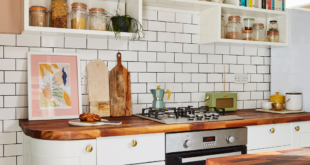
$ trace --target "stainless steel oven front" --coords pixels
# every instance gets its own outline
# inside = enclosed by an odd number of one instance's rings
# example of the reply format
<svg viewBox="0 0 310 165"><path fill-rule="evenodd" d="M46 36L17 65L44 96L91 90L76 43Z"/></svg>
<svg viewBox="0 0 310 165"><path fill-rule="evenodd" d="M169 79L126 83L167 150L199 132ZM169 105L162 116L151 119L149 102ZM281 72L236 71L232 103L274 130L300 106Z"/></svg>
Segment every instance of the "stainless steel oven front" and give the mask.
<svg viewBox="0 0 310 165"><path fill-rule="evenodd" d="M232 129L213 130L203 131L190 132L176 133L172 133L166 134L166 165L205 165L207 159L220 157L224 157L236 155L246 154L247 150L246 146L247 142L247 128L236 128Z"/></svg>

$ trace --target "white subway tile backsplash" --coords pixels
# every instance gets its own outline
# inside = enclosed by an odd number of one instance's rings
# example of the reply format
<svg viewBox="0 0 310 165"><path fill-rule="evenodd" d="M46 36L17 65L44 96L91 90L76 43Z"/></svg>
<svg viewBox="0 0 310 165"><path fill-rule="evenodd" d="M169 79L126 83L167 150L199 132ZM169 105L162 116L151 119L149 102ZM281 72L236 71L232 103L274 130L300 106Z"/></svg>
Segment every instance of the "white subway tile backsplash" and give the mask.
<svg viewBox="0 0 310 165"><path fill-rule="evenodd" d="M23 132L17 132L17 143L23 143Z"/></svg>
<svg viewBox="0 0 310 165"><path fill-rule="evenodd" d="M147 42L145 41L129 41L129 50L142 51L147 51Z"/></svg>
<svg viewBox="0 0 310 165"><path fill-rule="evenodd" d="M268 75L264 75L264 82L271 82L271 75L269 73Z"/></svg>
<svg viewBox="0 0 310 165"><path fill-rule="evenodd" d="M13 83L11 82L15 83L13 82L20 83L27 82L27 72L25 71L5 71L5 82L8 83Z"/></svg>
<svg viewBox="0 0 310 165"><path fill-rule="evenodd" d="M98 55L98 51L96 50L89 50L81 49L77 49L77 53L80 53L80 59L83 60L87 60L91 61L92 60L97 59Z"/></svg>
<svg viewBox="0 0 310 165"><path fill-rule="evenodd" d="M191 43L192 41L192 36L193 35L189 34L175 33L175 42L186 43Z"/></svg>
<svg viewBox="0 0 310 165"><path fill-rule="evenodd" d="M0 164L3 165L1 164L6 165L16 165L16 157L3 157L1 158L0 156Z"/></svg>
<svg viewBox="0 0 310 165"><path fill-rule="evenodd" d="M142 14L143 12L143 14L142 18L148 20L157 20L157 14L158 12L154 10L143 10Z"/></svg>
<svg viewBox="0 0 310 165"><path fill-rule="evenodd" d="M191 14L177 13L176 14L176 22L185 23L191 24L192 22L192 15Z"/></svg>
<svg viewBox="0 0 310 165"><path fill-rule="evenodd" d="M189 102L190 99L191 101L191 94L189 93L175 93L175 102Z"/></svg>
<svg viewBox="0 0 310 165"><path fill-rule="evenodd" d="M198 15L193 15L192 18L192 23L195 24L200 24L200 16Z"/></svg>
<svg viewBox="0 0 310 165"><path fill-rule="evenodd" d="M16 59L16 70L27 70L27 60L25 59Z"/></svg>
<svg viewBox="0 0 310 165"><path fill-rule="evenodd" d="M27 53L29 50L29 48L27 47L4 47L4 58L27 58Z"/></svg>
<svg viewBox="0 0 310 165"><path fill-rule="evenodd" d="M264 63L264 57L252 57L251 60L252 61L251 64L254 65L263 65Z"/></svg>
<svg viewBox="0 0 310 165"><path fill-rule="evenodd" d="M186 53L199 53L199 45L195 44L183 44L183 52Z"/></svg>
<svg viewBox="0 0 310 165"><path fill-rule="evenodd" d="M0 95L15 95L15 84L0 84Z"/></svg>
<svg viewBox="0 0 310 165"><path fill-rule="evenodd" d="M151 31L165 31L166 29L166 23L164 22L150 21L148 21L148 30Z"/></svg>
<svg viewBox="0 0 310 165"><path fill-rule="evenodd" d="M138 94L138 103L150 103L150 100L153 100L153 96L150 94ZM141 114L141 109L139 109L140 111Z"/></svg>
<svg viewBox="0 0 310 165"><path fill-rule="evenodd" d="M191 82L191 74L185 73L175 73L175 82Z"/></svg>
<svg viewBox="0 0 310 165"><path fill-rule="evenodd" d="M198 92L198 83L183 83L183 92Z"/></svg>
<svg viewBox="0 0 310 165"><path fill-rule="evenodd" d="M256 101L244 101L244 109L255 109L256 107Z"/></svg>
<svg viewBox="0 0 310 165"><path fill-rule="evenodd" d="M224 83L215 83L215 87L214 91L217 92L224 92ZM229 86L230 88L229 83L225 83L225 92L228 91L229 91Z"/></svg>
<svg viewBox="0 0 310 165"><path fill-rule="evenodd" d="M137 83L132 83L131 86L131 93L146 93L146 88L147 90L146 83L142 83L136 84Z"/></svg>
<svg viewBox="0 0 310 165"><path fill-rule="evenodd" d="M256 83L246 83L248 84L244 84L244 91L256 91Z"/></svg>
<svg viewBox="0 0 310 165"><path fill-rule="evenodd" d="M237 109L243 109L243 101L237 101Z"/></svg>
<svg viewBox="0 0 310 165"><path fill-rule="evenodd" d="M146 41L157 41L157 32L147 31L143 31L144 35L144 38L139 39L141 40Z"/></svg>
<svg viewBox="0 0 310 165"><path fill-rule="evenodd" d="M166 72L182 72L182 64L180 63L167 63L165 64L166 68Z"/></svg>
<svg viewBox="0 0 310 165"><path fill-rule="evenodd" d="M148 42L148 51L159 51L164 52L166 49L166 44L163 42Z"/></svg>
<svg viewBox="0 0 310 165"><path fill-rule="evenodd" d="M130 73L131 82L139 82L138 79L138 73Z"/></svg>
<svg viewBox="0 0 310 165"><path fill-rule="evenodd" d="M68 53L76 53L76 49L70 49L58 48L54 48L54 52Z"/></svg>
<svg viewBox="0 0 310 165"><path fill-rule="evenodd" d="M166 89L168 89L172 92L182 92L183 88L182 87L182 83L166 83Z"/></svg>
<svg viewBox="0 0 310 165"><path fill-rule="evenodd" d="M118 51L103 50L99 50L98 53L98 58L105 61L111 60L109 61L117 61L117 55ZM120 53L122 54L121 59L122 57L122 61L138 61L138 53L135 51L121 51Z"/></svg>
<svg viewBox="0 0 310 165"><path fill-rule="evenodd" d="M12 144L8 145L4 145L4 156L10 156L23 155L23 144Z"/></svg>
<svg viewBox="0 0 310 165"><path fill-rule="evenodd" d="M183 66L183 72L187 72L196 73L194 72L198 73L198 64L188 64L184 63Z"/></svg>
<svg viewBox="0 0 310 165"><path fill-rule="evenodd" d="M251 82L263 82L264 80L264 78L262 74L251 74L251 78L250 76Z"/></svg>
<svg viewBox="0 0 310 165"><path fill-rule="evenodd" d="M269 100L270 98L271 92L270 91L266 92L264 90L264 99Z"/></svg>
<svg viewBox="0 0 310 165"><path fill-rule="evenodd" d="M223 63L222 55L208 55L208 63Z"/></svg>
<svg viewBox="0 0 310 165"><path fill-rule="evenodd" d="M205 54L192 54L192 63L207 63L207 55Z"/></svg>
<svg viewBox="0 0 310 165"><path fill-rule="evenodd" d="M259 55L258 54L258 49L256 45L255 46L251 45L246 45L244 48L244 55L255 56Z"/></svg>
<svg viewBox="0 0 310 165"><path fill-rule="evenodd" d="M184 24L176 23L166 23L166 31L169 32L182 33L183 31L183 26L182 25Z"/></svg>
<svg viewBox="0 0 310 165"><path fill-rule="evenodd" d="M3 130L4 132L8 132L21 131L21 128L19 126L19 120L4 120L3 123Z"/></svg>
<svg viewBox="0 0 310 165"><path fill-rule="evenodd" d="M4 150L2 149L4 149L2 144L1 146L0 144L0 157L4 157L2 156L4 155L3 152ZM1 158L0 159L0 164L1 162ZM15 164L14 163L14 165L15 165Z"/></svg>
<svg viewBox="0 0 310 165"><path fill-rule="evenodd" d="M138 94L131 94L131 98L132 104L137 104L138 102Z"/></svg>
<svg viewBox="0 0 310 165"><path fill-rule="evenodd" d="M250 94L252 93L248 92L238 92L237 95L237 99L240 100L250 100L250 96L251 98Z"/></svg>
<svg viewBox="0 0 310 165"><path fill-rule="evenodd" d="M17 46L27 46L40 47L41 38L40 36L30 35L17 35Z"/></svg>
<svg viewBox="0 0 310 165"><path fill-rule="evenodd" d="M263 92L251 92L251 98L252 100L257 99L257 100L262 99L263 99Z"/></svg>
<svg viewBox="0 0 310 165"><path fill-rule="evenodd" d="M200 39L199 35L196 35L192 34L192 43L195 44L199 44L200 43Z"/></svg>
<svg viewBox="0 0 310 165"><path fill-rule="evenodd" d="M0 96L0 107L3 107L3 96Z"/></svg>
<svg viewBox="0 0 310 165"><path fill-rule="evenodd" d="M215 87L214 83L199 83L199 92L214 92L215 91Z"/></svg>
<svg viewBox="0 0 310 165"><path fill-rule="evenodd" d="M243 84L238 84L230 83L230 91L244 91Z"/></svg>
<svg viewBox="0 0 310 165"><path fill-rule="evenodd" d="M62 48L66 45L64 44L65 42L65 38L62 36L41 36L41 39L42 47L55 47Z"/></svg>
<svg viewBox="0 0 310 165"><path fill-rule="evenodd" d="M30 47L30 50L28 51L35 52L53 52L53 48L42 48L34 47Z"/></svg>
<svg viewBox="0 0 310 165"><path fill-rule="evenodd" d="M128 62L128 71L131 72L146 72L146 63L144 62Z"/></svg>
<svg viewBox="0 0 310 165"><path fill-rule="evenodd" d="M15 70L15 59L0 59L0 70Z"/></svg>
<svg viewBox="0 0 310 165"><path fill-rule="evenodd" d="M199 34L199 25L184 24L183 26L184 30L184 34L185 33Z"/></svg>
<svg viewBox="0 0 310 165"><path fill-rule="evenodd" d="M270 49L266 48L258 48L258 56L270 56Z"/></svg>
<svg viewBox="0 0 310 165"><path fill-rule="evenodd" d="M195 101L204 102L205 98L205 93L191 93L191 101Z"/></svg>
<svg viewBox="0 0 310 165"><path fill-rule="evenodd" d="M147 105L145 104L132 104L132 113L134 114L141 113L141 111L142 109L147 107Z"/></svg>
<svg viewBox="0 0 310 165"><path fill-rule="evenodd" d="M199 64L199 72L202 73L213 73L215 68L215 65L213 64Z"/></svg>
<svg viewBox="0 0 310 165"><path fill-rule="evenodd" d="M172 12L158 11L158 21L174 22L175 22L175 13Z"/></svg>
<svg viewBox="0 0 310 165"><path fill-rule="evenodd" d="M4 96L4 107L24 107L28 106L28 97L26 96Z"/></svg>
<svg viewBox="0 0 310 165"><path fill-rule="evenodd" d="M141 52L137 53L140 55L138 57L139 61L143 61L154 62L156 61L156 52Z"/></svg>
<svg viewBox="0 0 310 165"><path fill-rule="evenodd" d="M254 65L244 65L244 73L256 73L256 66Z"/></svg>
<svg viewBox="0 0 310 165"><path fill-rule="evenodd" d="M259 91L263 90L264 91L269 91L270 89L269 90L270 86L270 83L257 83L257 90Z"/></svg>
<svg viewBox="0 0 310 165"><path fill-rule="evenodd" d="M157 73L157 82L174 82L174 73Z"/></svg>
<svg viewBox="0 0 310 165"><path fill-rule="evenodd" d="M175 33L165 32L158 32L158 41L165 42L174 42L175 41L174 37L175 39Z"/></svg>
<svg viewBox="0 0 310 165"><path fill-rule="evenodd" d="M205 45L200 45L200 53L205 53L214 54L215 52L215 45L213 44L203 44Z"/></svg>
<svg viewBox="0 0 310 165"><path fill-rule="evenodd" d="M86 49L86 38L72 37L65 37L65 48L75 48Z"/></svg>
<svg viewBox="0 0 310 165"><path fill-rule="evenodd" d="M257 66L257 73L270 73L270 67L268 66Z"/></svg>
<svg viewBox="0 0 310 165"><path fill-rule="evenodd" d="M157 61L160 62L174 62L174 53L159 53L158 51L157 56Z"/></svg>
<svg viewBox="0 0 310 165"><path fill-rule="evenodd" d="M16 119L28 119L28 109L26 108L16 108Z"/></svg>
<svg viewBox="0 0 310 165"><path fill-rule="evenodd" d="M208 82L222 82L223 75L221 74L208 74Z"/></svg>
<svg viewBox="0 0 310 165"><path fill-rule="evenodd" d="M3 56L4 52L4 47L2 46L0 46L0 58L1 58L5 57Z"/></svg>
<svg viewBox="0 0 310 165"><path fill-rule="evenodd" d="M166 52L175 52L179 53L183 52L183 45L179 43L166 43Z"/></svg>
<svg viewBox="0 0 310 165"><path fill-rule="evenodd" d="M146 20L142 20L142 24L144 32L146 30L148 30L148 21ZM156 33L156 32L155 31L155 33Z"/></svg>
<svg viewBox="0 0 310 165"><path fill-rule="evenodd" d="M230 43L219 43L215 44L215 53L218 54L229 54L230 49L229 44Z"/></svg>
<svg viewBox="0 0 310 165"><path fill-rule="evenodd" d="M238 64L251 64L251 57L247 56L238 56Z"/></svg>
<svg viewBox="0 0 310 165"><path fill-rule="evenodd" d="M224 73L224 66L225 68L225 73L229 73L229 65L224 65L226 64L222 65L224 64L215 64L215 73Z"/></svg>
<svg viewBox="0 0 310 165"><path fill-rule="evenodd" d="M230 73L243 73L243 65L230 65Z"/></svg>
<svg viewBox="0 0 310 165"><path fill-rule="evenodd" d="M235 74L225 74L225 81L228 82L234 82L235 76Z"/></svg>
<svg viewBox="0 0 310 165"><path fill-rule="evenodd" d="M17 45L16 44L16 35L14 34L0 34L0 45L13 46Z"/></svg>
<svg viewBox="0 0 310 165"><path fill-rule="evenodd" d="M16 138L16 134L15 132L12 132L8 133L0 133L0 144L15 144L17 140Z"/></svg>
<svg viewBox="0 0 310 165"><path fill-rule="evenodd" d="M186 54L176 53L175 56L175 62L177 62L190 63L191 61L191 54Z"/></svg>
<svg viewBox="0 0 310 165"><path fill-rule="evenodd" d="M223 55L223 63L226 64L237 64L237 56L227 55Z"/></svg>
<svg viewBox="0 0 310 165"><path fill-rule="evenodd" d="M165 63L148 63L147 66L147 72L165 72Z"/></svg>
<svg viewBox="0 0 310 165"><path fill-rule="evenodd" d="M231 45L230 50L230 54L233 55L244 55L244 47L240 45Z"/></svg>
<svg viewBox="0 0 310 165"><path fill-rule="evenodd" d="M192 76L192 82L207 82L207 74L197 74L193 73Z"/></svg>
<svg viewBox="0 0 310 165"><path fill-rule="evenodd" d="M109 39L108 42L108 48L111 50L128 50L128 41L124 40Z"/></svg>
<svg viewBox="0 0 310 165"><path fill-rule="evenodd" d="M2 120L15 119L15 108L0 108L0 120Z"/></svg>
<svg viewBox="0 0 310 165"><path fill-rule="evenodd" d="M264 64L267 65L271 65L271 58L269 57L264 57Z"/></svg>
<svg viewBox="0 0 310 165"><path fill-rule="evenodd" d="M156 73L140 73L138 74L139 80L139 82L156 82Z"/></svg>
<svg viewBox="0 0 310 165"><path fill-rule="evenodd" d="M87 38L87 49L107 49L108 44L108 40L104 38Z"/></svg>

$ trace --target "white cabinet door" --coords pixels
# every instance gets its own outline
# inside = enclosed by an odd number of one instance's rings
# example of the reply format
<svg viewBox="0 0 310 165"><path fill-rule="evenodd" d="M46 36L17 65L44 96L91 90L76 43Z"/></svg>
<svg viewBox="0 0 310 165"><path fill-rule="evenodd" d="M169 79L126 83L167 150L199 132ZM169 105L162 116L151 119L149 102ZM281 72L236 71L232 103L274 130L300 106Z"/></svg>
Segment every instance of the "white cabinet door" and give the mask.
<svg viewBox="0 0 310 165"><path fill-rule="evenodd" d="M292 139L292 148L309 147L310 147L310 121L306 121L302 122L295 122L291 123Z"/></svg>
<svg viewBox="0 0 310 165"><path fill-rule="evenodd" d="M134 164L150 162L163 161L165 160L165 133L157 133L155 134L132 135L128 136L106 137L97 138L97 165L115 165ZM136 146L132 146L132 141L136 141Z"/></svg>
<svg viewBox="0 0 310 165"><path fill-rule="evenodd" d="M286 123L282 124L274 124L268 125L252 126L248 126L248 146L247 144L248 150L250 150L268 148L281 146L285 146L290 145L291 141L291 138L290 123Z"/></svg>
<svg viewBox="0 0 310 165"><path fill-rule="evenodd" d="M97 152L96 143L96 139L90 140L41 140L32 138L24 135L24 139L25 141L24 145L26 153L24 156L24 165L96 165L96 150ZM87 152L86 149L89 146L93 147L91 152Z"/></svg>

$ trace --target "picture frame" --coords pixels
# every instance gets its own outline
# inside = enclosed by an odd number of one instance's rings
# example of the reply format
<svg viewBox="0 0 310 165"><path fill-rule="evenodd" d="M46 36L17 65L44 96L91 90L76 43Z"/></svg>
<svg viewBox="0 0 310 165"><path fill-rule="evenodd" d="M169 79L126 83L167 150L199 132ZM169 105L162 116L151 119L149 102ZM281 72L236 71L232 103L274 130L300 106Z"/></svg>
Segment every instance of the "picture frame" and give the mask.
<svg viewBox="0 0 310 165"><path fill-rule="evenodd" d="M38 52L28 52L28 120L42 120L65 119L79 118L79 116L82 112L82 104L80 74L80 60L79 53L60 53Z"/></svg>

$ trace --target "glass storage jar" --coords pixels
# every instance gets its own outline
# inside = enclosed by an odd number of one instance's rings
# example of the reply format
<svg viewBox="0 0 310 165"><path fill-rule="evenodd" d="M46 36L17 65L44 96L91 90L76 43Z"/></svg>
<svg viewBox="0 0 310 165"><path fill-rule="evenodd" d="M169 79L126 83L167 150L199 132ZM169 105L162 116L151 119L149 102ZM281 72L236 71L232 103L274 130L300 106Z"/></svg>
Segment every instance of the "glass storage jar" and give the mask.
<svg viewBox="0 0 310 165"><path fill-rule="evenodd" d="M46 7L40 6L32 6L31 8L30 6L29 13L29 26L46 27L47 25L48 16Z"/></svg>
<svg viewBox="0 0 310 165"><path fill-rule="evenodd" d="M241 40L242 38L242 24L240 22L240 16L231 16L228 18L228 22L225 28L226 34L226 38L229 39L237 39Z"/></svg>
<svg viewBox="0 0 310 165"><path fill-rule="evenodd" d="M71 22L71 28L74 29L87 29L87 19L88 15L87 10L87 5L84 3L80 3L76 2L71 4L72 7L70 16Z"/></svg>
<svg viewBox="0 0 310 165"><path fill-rule="evenodd" d="M223 14L221 17L221 38L225 38L225 22Z"/></svg>
<svg viewBox="0 0 310 165"><path fill-rule="evenodd" d="M269 42L279 42L279 32L276 30L271 30L267 32L268 43Z"/></svg>
<svg viewBox="0 0 310 165"><path fill-rule="evenodd" d="M269 29L270 30L278 30L278 24L276 20L272 20L271 22L270 20Z"/></svg>
<svg viewBox="0 0 310 165"><path fill-rule="evenodd" d="M87 18L88 28L86 29L93 30L106 31L107 19L105 10L101 8L93 8L89 10L90 13L88 19Z"/></svg>
<svg viewBox="0 0 310 165"><path fill-rule="evenodd" d="M51 11L52 15L52 23L51 27L60 28L67 28L67 12L68 8L67 4L67 0L52 0L52 7Z"/></svg>
<svg viewBox="0 0 310 165"><path fill-rule="evenodd" d="M243 30L242 32L243 40L245 40L252 41L253 39L253 30Z"/></svg>
<svg viewBox="0 0 310 165"><path fill-rule="evenodd" d="M245 26L244 30L253 30L253 24L255 19L251 18L245 18L244 21L244 26Z"/></svg>
<svg viewBox="0 0 310 165"><path fill-rule="evenodd" d="M264 24L260 23L255 23L253 26L253 41L266 41L266 31L264 29Z"/></svg>

